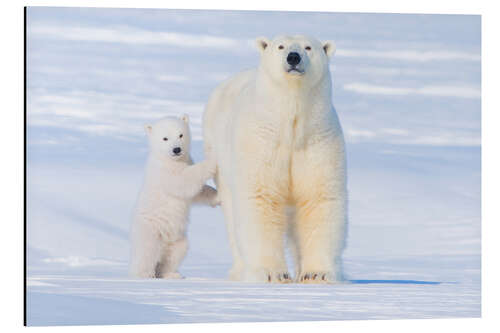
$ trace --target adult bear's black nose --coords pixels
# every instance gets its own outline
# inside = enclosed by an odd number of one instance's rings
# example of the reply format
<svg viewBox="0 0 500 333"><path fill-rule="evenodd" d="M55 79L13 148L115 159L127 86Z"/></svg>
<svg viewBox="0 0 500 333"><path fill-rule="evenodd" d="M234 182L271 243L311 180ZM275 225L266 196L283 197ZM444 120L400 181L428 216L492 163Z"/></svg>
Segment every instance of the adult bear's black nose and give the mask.
<svg viewBox="0 0 500 333"><path fill-rule="evenodd" d="M175 147L173 150L174 154L179 154L181 152L181 148L179 147Z"/></svg>
<svg viewBox="0 0 500 333"><path fill-rule="evenodd" d="M287 63L291 65L291 66L295 66L300 63L301 59L300 55L296 52L290 52L287 57Z"/></svg>

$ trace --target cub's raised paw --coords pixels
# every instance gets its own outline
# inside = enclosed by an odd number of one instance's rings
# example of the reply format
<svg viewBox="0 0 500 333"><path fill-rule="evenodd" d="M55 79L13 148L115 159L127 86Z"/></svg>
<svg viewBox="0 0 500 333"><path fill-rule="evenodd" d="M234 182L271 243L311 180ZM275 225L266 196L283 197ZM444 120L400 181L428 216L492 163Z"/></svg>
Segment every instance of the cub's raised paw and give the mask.
<svg viewBox="0 0 500 333"><path fill-rule="evenodd" d="M217 164L216 160L212 157L210 157L204 161L205 172L209 175L209 178L213 178L215 176L217 169Z"/></svg>

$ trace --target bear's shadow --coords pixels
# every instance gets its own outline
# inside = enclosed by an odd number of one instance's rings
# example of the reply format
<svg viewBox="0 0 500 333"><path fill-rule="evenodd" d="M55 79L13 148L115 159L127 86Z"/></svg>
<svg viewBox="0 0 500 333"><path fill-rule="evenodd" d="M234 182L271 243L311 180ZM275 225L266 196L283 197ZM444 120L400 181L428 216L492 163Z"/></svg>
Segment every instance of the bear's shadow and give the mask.
<svg viewBox="0 0 500 333"><path fill-rule="evenodd" d="M350 283L355 284L404 284L425 285L438 285L442 283L443 282L431 281L407 280L348 280Z"/></svg>

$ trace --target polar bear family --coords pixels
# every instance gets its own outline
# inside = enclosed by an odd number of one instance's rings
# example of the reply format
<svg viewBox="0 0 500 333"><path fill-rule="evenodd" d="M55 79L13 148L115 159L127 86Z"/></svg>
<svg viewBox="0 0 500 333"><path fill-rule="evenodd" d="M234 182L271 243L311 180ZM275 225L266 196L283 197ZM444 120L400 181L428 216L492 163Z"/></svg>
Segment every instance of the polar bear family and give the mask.
<svg viewBox="0 0 500 333"><path fill-rule="evenodd" d="M290 282L292 278L285 259L285 249L288 245L294 259L295 281L305 283L334 283L342 280L341 255L345 244L347 221L347 199L344 139L339 121L332 103L329 59L336 50L333 42L322 43L313 38L302 36L281 36L271 40L262 37L256 40L261 57L258 68L238 74L219 85L210 97L203 118L205 153L215 159L217 166L215 177L218 194L224 214L233 258L233 265L230 272L230 279L257 282Z"/></svg>

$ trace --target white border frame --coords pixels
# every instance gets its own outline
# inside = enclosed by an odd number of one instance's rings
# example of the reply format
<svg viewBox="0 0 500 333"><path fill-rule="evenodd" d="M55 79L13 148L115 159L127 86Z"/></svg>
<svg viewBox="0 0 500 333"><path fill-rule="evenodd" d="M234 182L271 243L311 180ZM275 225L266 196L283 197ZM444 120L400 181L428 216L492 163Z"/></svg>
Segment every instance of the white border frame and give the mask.
<svg viewBox="0 0 500 333"><path fill-rule="evenodd" d="M239 4L234 1L213 0L204 2L180 0L162 1L114 1L110 0L43 1L3 2L0 19L3 48L0 65L1 81L1 107L2 127L0 140L2 161L0 176L2 209L1 214L2 231L0 235L2 277L1 290L1 330L11 332L23 329L23 185L23 77L24 66L23 39L23 6L36 6L151 8L283 10L388 13L482 14L482 180L482 246L483 250L482 273L482 319L456 319L360 321L303 322L230 324L137 325L127 326L94 326L29 328L38 332L85 332L90 329L104 329L111 332L162 331L190 332L206 329L222 332L265 330L295 332L314 330L342 332L420 332L424 331L487 332L499 327L499 278L498 259L499 247L498 198L500 159L499 139L500 111L498 100L499 50L498 35L500 18L493 1L438 1L434 0L406 1L391 1L387 0L369 1L329 2L318 0L309 0L300 2L280 1L271 2L262 0L252 1L250 5Z"/></svg>

